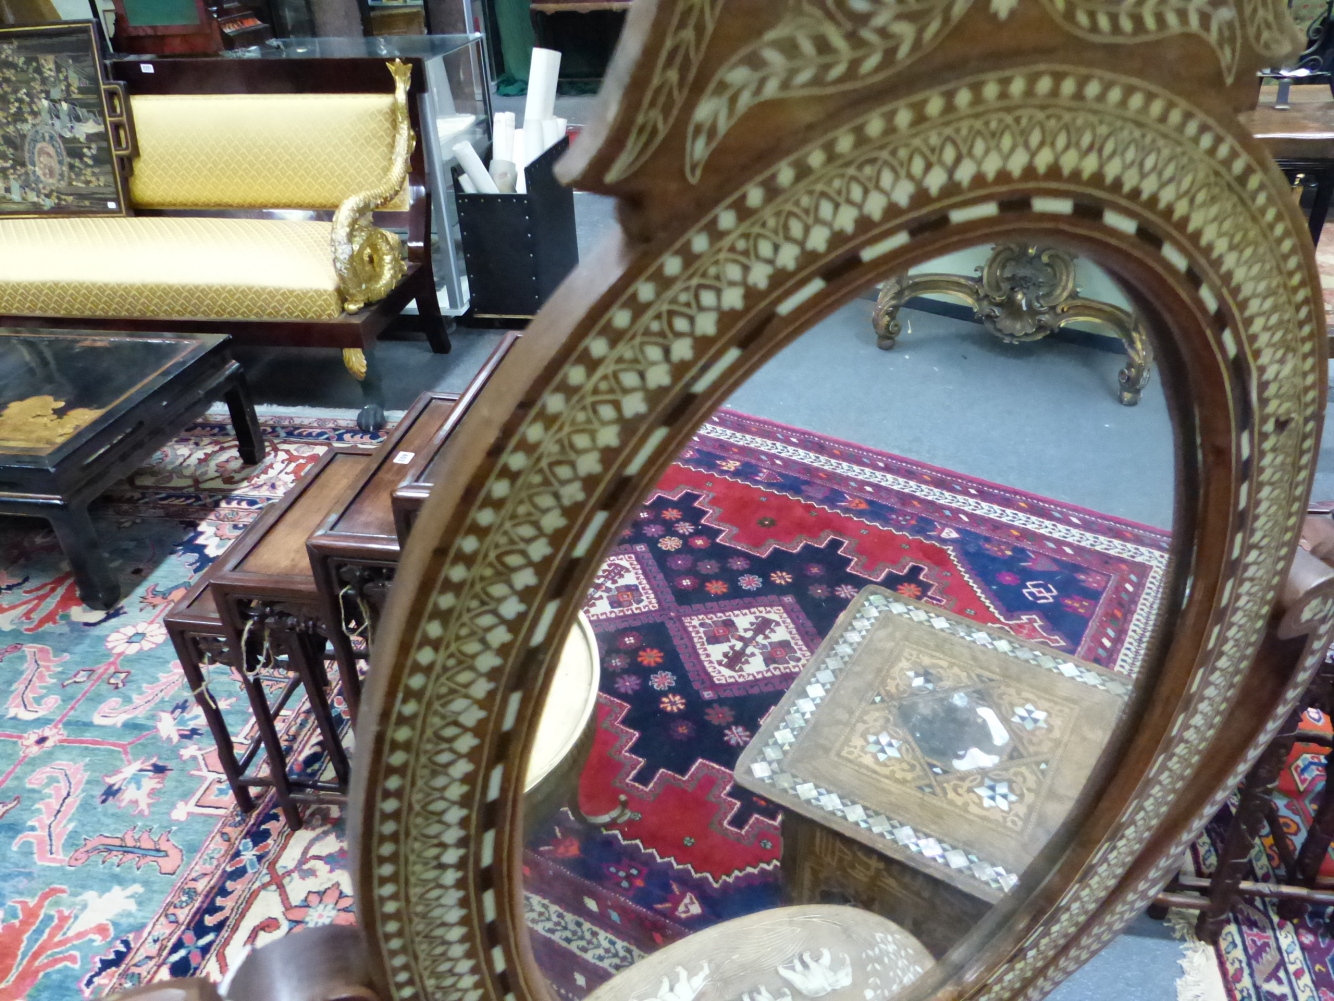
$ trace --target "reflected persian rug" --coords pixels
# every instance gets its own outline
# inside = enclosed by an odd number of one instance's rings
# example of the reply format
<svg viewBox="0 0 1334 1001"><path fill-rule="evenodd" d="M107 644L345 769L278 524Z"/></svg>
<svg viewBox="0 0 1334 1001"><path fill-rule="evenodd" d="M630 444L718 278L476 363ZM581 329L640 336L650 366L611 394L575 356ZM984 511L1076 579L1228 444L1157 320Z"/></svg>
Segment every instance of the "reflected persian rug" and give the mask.
<svg viewBox="0 0 1334 1001"><path fill-rule="evenodd" d="M599 641L603 670L595 745L581 779L580 808L589 815L611 814L624 796L632 818L602 827L586 824L565 809L535 834L525 856L527 912L535 954L560 998L579 999L639 956L707 925L778 903L781 839L776 808L732 785L731 772L742 749L852 598L870 582L1117 670L1131 673L1148 640L1165 568L1167 533L757 418L721 410L696 436L646 500L603 566L586 607Z"/></svg>
<svg viewBox="0 0 1334 1001"><path fill-rule="evenodd" d="M0 519L0 852L0 1000L96 997L155 975L187 975L199 969L220 980L229 956L299 925L352 921L341 836L330 814L312 814L308 828L294 835L270 808L246 817L234 809L208 730L183 679L161 618L197 575L273 500L282 496L331 444L377 441L348 421L314 417L273 417L261 421L271 451L255 470L241 466L229 423L206 420L187 429L94 509L94 518L127 597L109 613L82 607L54 535L42 522ZM211 681L235 732L246 738L249 714L239 686L215 675ZM320 751L299 717L289 717L286 734L305 765L319 767Z"/></svg>

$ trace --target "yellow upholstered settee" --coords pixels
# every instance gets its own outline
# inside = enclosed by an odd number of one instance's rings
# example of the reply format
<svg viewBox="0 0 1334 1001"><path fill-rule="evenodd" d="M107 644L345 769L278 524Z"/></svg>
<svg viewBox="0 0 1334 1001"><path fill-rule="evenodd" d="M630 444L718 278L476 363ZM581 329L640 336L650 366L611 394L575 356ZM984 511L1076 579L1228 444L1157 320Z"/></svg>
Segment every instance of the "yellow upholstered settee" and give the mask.
<svg viewBox="0 0 1334 1001"><path fill-rule="evenodd" d="M416 136L411 65L373 60L185 60L117 63L113 70L128 83L138 149L128 189L134 214L126 217L0 219L0 325L54 325L150 331L223 331L247 343L341 347L349 371L362 382L364 405L358 422L367 430L383 426L383 397L373 349L378 333L414 298L434 351L449 350L429 259L429 196ZM407 231L406 248L393 230Z"/></svg>

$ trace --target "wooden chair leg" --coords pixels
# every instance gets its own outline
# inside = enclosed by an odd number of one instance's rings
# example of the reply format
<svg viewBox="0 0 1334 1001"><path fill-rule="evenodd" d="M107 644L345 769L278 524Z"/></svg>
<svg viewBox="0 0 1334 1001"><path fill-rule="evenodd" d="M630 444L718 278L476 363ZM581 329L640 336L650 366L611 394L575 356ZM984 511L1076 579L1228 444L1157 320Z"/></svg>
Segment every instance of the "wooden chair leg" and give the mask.
<svg viewBox="0 0 1334 1001"><path fill-rule="evenodd" d="M358 428L364 431L376 431L385 427L386 419L384 409L385 403L380 369L373 341L359 349L345 349L343 353L344 363L350 374L361 383L363 406L357 417Z"/></svg>

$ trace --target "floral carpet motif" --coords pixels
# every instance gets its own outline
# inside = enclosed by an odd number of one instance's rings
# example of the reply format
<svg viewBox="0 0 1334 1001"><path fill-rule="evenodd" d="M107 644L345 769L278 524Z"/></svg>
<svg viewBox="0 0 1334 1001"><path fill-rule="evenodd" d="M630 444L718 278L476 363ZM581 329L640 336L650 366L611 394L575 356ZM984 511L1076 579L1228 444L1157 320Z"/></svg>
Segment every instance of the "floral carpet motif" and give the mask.
<svg viewBox="0 0 1334 1001"><path fill-rule="evenodd" d="M202 972L218 980L243 948L303 925L353 920L338 818L312 811L308 828L294 835L265 804L248 818L235 810L209 732L180 673L162 618L195 577L273 500L282 496L332 443L378 441L347 420L276 417L261 421L271 451L261 467L247 468L240 463L230 424L207 419L187 429L94 508L94 521L127 597L109 613L82 606L53 533L41 522L0 518L0 851L0 1001L63 999L101 995L154 976ZM210 682L235 732L249 739L240 686L215 674ZM322 755L299 718L289 716L286 735L307 767L318 767Z"/></svg>
<svg viewBox="0 0 1334 1001"><path fill-rule="evenodd" d="M742 749L853 597L871 582L1121 671L1131 670L1146 642L1166 563L1167 534L757 418L721 411L671 466L603 566L586 607L599 641L603 670L595 743L582 776L579 808L591 815L611 813L623 795L634 818L602 828L585 823L564 809L535 834L526 853L526 906L535 954L560 998L579 999L636 958L702 927L778 903L781 837L776 808L732 784L731 771Z"/></svg>

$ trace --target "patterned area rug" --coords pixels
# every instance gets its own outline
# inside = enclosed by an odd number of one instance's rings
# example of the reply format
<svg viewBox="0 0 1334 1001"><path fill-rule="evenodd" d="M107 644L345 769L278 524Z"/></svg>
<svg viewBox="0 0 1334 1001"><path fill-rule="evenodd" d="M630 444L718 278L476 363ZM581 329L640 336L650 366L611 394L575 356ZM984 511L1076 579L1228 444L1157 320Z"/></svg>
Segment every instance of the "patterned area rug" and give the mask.
<svg viewBox="0 0 1334 1001"><path fill-rule="evenodd" d="M128 597L108 614L82 607L53 534L40 522L0 519L0 792L0 1001L94 998L156 975L203 973L218 980L246 947L302 925L353 921L338 817L312 810L308 827L293 835L270 807L247 817L235 810L210 735L181 676L161 618L192 581L270 501L282 496L331 443L377 441L343 420L273 417L262 420L271 453L257 470L241 466L229 423L204 422L190 427L95 509L95 521ZM236 732L249 739L240 687L214 673L211 683ZM289 716L286 736L308 767L319 768L320 750L299 720Z"/></svg>
<svg viewBox="0 0 1334 1001"><path fill-rule="evenodd" d="M781 845L775 808L733 787L729 774L741 749L858 589L871 581L1122 671L1142 650L1166 565L1166 534L770 422L721 411L671 467L607 561L588 602L605 666L595 746L582 778L579 806L590 814L610 812L624 794L635 818L603 829L563 811L537 830L526 854L526 901L536 954L561 998L577 999L639 956L708 924L777 903ZM234 810L205 726L181 680L160 619L191 579L332 442L366 440L346 421L273 417L264 422L276 452L257 473L240 468L228 424L196 424L109 499L98 521L132 596L110 615L81 608L49 531L24 522L0 524L0 697L9 700L0 729L0 843L11 848L0 879L0 1001L97 996L157 977L198 973L221 981L247 949L302 926L354 920L339 816L308 810L306 828L293 834L270 807L246 817ZM314 737L292 719L286 735L309 768L321 766ZM246 724L238 688L215 676L215 689L238 731Z"/></svg>
<svg viewBox="0 0 1334 1001"><path fill-rule="evenodd" d="M1317 910L1296 923L1280 919L1273 904L1258 900L1244 900L1236 906L1216 948L1229 996L1236 1001L1334 1001L1334 909ZM1325 780L1324 758L1317 747L1297 745L1280 780L1278 801L1281 819L1290 835L1299 841L1311 819ZM1209 827L1191 853L1197 874L1212 873L1231 813L1226 807ZM1326 226L1316 253L1329 323L1334 330L1334 222ZM1252 852L1252 878L1271 882L1278 858L1268 837ZM1313 710L1307 725L1329 731L1329 721ZM1326 858L1321 876L1334 886L1334 860Z"/></svg>
<svg viewBox="0 0 1334 1001"><path fill-rule="evenodd" d="M526 857L526 906L536 955L560 998L579 999L637 957L709 924L778 903L781 841L775 808L731 784L731 771L741 750L850 600L870 581L1122 671L1141 654L1166 565L1167 534L777 424L723 411L707 424L669 470L603 567L587 609L599 639L604 668L595 745L582 777L580 808L592 815L611 813L622 794L638 818L606 828L588 825L564 810L531 840Z"/></svg>
<svg viewBox="0 0 1334 1001"><path fill-rule="evenodd" d="M1280 919L1275 902L1243 899L1234 907L1216 947L1229 996L1237 1001L1334 1000L1334 908L1315 908L1299 921ZM1298 845L1312 821L1326 778L1325 753L1315 744L1296 744L1280 777L1277 800L1280 822L1288 836ZM1191 852L1197 873L1213 873L1231 815L1230 807L1220 812ZM1268 829L1251 854L1252 879L1272 883L1281 867ZM1331 720L1317 710L1310 710L1302 728L1330 735ZM1334 860L1327 856L1321 868L1320 885L1334 888Z"/></svg>

